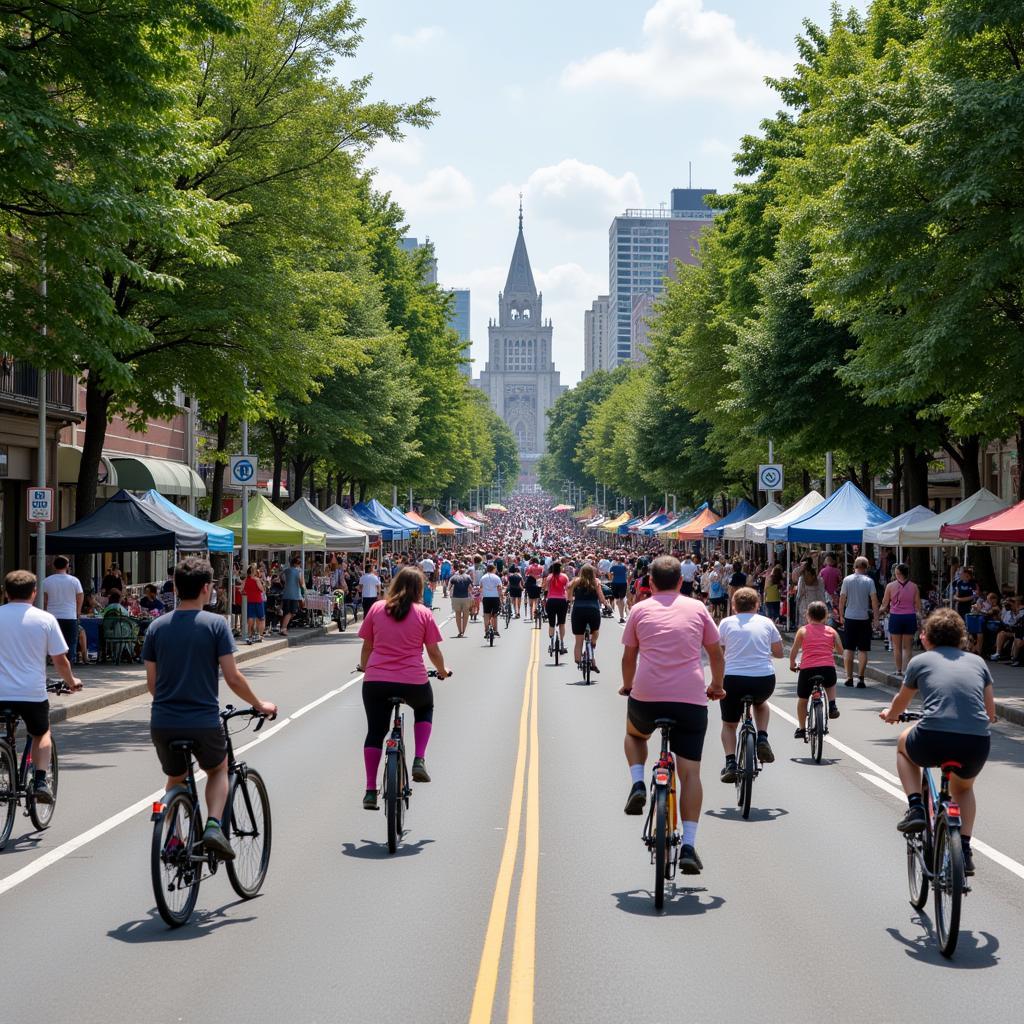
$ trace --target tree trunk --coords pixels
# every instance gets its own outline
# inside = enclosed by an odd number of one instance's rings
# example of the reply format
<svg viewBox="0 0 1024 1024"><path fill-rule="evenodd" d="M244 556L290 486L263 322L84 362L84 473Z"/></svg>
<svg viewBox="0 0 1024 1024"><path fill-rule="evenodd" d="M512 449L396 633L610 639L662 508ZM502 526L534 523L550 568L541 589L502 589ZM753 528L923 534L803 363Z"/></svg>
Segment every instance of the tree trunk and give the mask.
<svg viewBox="0 0 1024 1024"><path fill-rule="evenodd" d="M349 499L349 508L353 507L356 503L356 482L354 478L350 480Z"/></svg>
<svg viewBox="0 0 1024 1024"><path fill-rule="evenodd" d="M979 436L974 435L959 439L959 443L954 443L950 440L944 443L944 447L957 464L962 476L963 496L968 497L981 489L981 469L980 465L981 443ZM967 564L971 565L981 588L986 591L999 590L995 574L990 548L983 546L976 546L969 549Z"/></svg>
<svg viewBox="0 0 1024 1024"><path fill-rule="evenodd" d="M859 486L859 479L854 467L851 463L846 469L847 477L849 481L854 483L855 486Z"/></svg>
<svg viewBox="0 0 1024 1024"><path fill-rule="evenodd" d="M312 504L316 505L316 485L315 468L310 464L309 471L309 482L308 499Z"/></svg>
<svg viewBox="0 0 1024 1024"><path fill-rule="evenodd" d="M367 486L366 482L359 482L359 502L361 503L365 501L367 490Z"/></svg>
<svg viewBox="0 0 1024 1024"><path fill-rule="evenodd" d="M86 379L86 408L85 435L76 492L75 520L81 520L95 511L98 483L98 476L109 418L109 408L113 393L103 387L99 375L90 371Z"/></svg>
<svg viewBox="0 0 1024 1024"><path fill-rule="evenodd" d="M920 451L913 444L904 447L904 465L903 469L906 488L908 508L918 505L928 506L928 479L929 453ZM909 553L909 564L912 578L925 595L930 588L931 571L929 548L910 548Z"/></svg>
<svg viewBox="0 0 1024 1024"><path fill-rule="evenodd" d="M896 447L893 451L892 476L892 504L891 513L894 517L903 511L902 505L903 469L903 462L906 452L906 447L901 454L900 448Z"/></svg>
<svg viewBox="0 0 1024 1024"><path fill-rule="evenodd" d="M283 433L276 431L271 427L271 434L273 441L273 468L271 501L276 505L280 505L282 480L285 458L285 439Z"/></svg>
<svg viewBox="0 0 1024 1024"><path fill-rule="evenodd" d="M866 496L870 499L872 498L872 490L873 478L871 472L871 468L868 461L861 462L860 473L860 477L861 481L860 488Z"/></svg>
<svg viewBox="0 0 1024 1024"><path fill-rule="evenodd" d="M811 480L809 470L805 468L802 471L801 483L802 481L803 492L805 495L809 493L811 489Z"/></svg>
<svg viewBox="0 0 1024 1024"><path fill-rule="evenodd" d="M343 498L345 481L339 471L336 484L336 491L334 503L340 506L343 504Z"/></svg>
<svg viewBox="0 0 1024 1024"><path fill-rule="evenodd" d="M211 488L211 504L209 516L209 521L214 522L223 517L224 476L226 467L225 463L218 457L214 464ZM217 418L217 446L218 456L224 453L228 442L229 418L226 412Z"/></svg>

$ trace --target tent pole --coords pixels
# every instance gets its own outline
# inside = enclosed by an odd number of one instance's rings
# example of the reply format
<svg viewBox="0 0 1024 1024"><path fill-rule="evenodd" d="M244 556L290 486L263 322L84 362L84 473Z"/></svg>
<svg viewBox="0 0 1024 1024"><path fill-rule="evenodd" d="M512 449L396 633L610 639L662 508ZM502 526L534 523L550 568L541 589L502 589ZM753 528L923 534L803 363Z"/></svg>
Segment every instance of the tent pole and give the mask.
<svg viewBox="0 0 1024 1024"><path fill-rule="evenodd" d="M786 583L787 601L787 623L791 629L794 621L793 611L792 607L793 601L790 593L792 585L791 576L791 544L787 541L786 549L787 553Z"/></svg>

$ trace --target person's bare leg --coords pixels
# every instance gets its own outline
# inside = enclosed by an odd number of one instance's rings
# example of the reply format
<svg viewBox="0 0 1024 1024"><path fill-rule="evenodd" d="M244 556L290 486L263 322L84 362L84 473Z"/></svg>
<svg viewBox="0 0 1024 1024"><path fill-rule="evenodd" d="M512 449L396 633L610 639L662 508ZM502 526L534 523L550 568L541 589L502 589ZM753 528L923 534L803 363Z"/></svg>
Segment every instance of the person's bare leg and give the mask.
<svg viewBox="0 0 1024 1024"><path fill-rule="evenodd" d="M914 763L906 753L906 739L912 728L906 728L898 739L897 752L897 772L899 776L905 793L908 797L913 794L922 794L922 779L921 768Z"/></svg>
<svg viewBox="0 0 1024 1024"><path fill-rule="evenodd" d="M583 635L575 635L574 640L574 660L577 664L581 661L583 645Z"/></svg>
<svg viewBox="0 0 1024 1024"><path fill-rule="evenodd" d="M224 811L228 794L228 765L226 756L224 760L217 768L208 770L205 791L208 816L221 821Z"/></svg>
<svg viewBox="0 0 1024 1024"><path fill-rule="evenodd" d="M846 679L851 679L853 674L853 652L849 650L844 649L843 656L843 661Z"/></svg>
<svg viewBox="0 0 1024 1024"><path fill-rule="evenodd" d="M859 651L858 654L858 678L860 679L864 678L868 657L867 652Z"/></svg>
<svg viewBox="0 0 1024 1024"><path fill-rule="evenodd" d="M44 735L32 738L32 766L34 771L49 771L52 747L51 733L48 729Z"/></svg>
<svg viewBox="0 0 1024 1024"><path fill-rule="evenodd" d="M760 732L767 732L770 715L770 709L767 701L757 705L753 705L752 712L756 728Z"/></svg>
<svg viewBox="0 0 1024 1024"><path fill-rule="evenodd" d="M962 835L972 836L976 818L977 808L976 799L973 786L974 779L962 779L953 773L950 774L950 796L960 805L962 827L961 831Z"/></svg>
<svg viewBox="0 0 1024 1024"><path fill-rule="evenodd" d="M721 739L726 756L731 755L735 753L738 725L738 723L727 723L723 721L721 729Z"/></svg>
<svg viewBox="0 0 1024 1024"><path fill-rule="evenodd" d="M798 728L805 728L808 699L798 697L797 702L797 720Z"/></svg>
<svg viewBox="0 0 1024 1024"><path fill-rule="evenodd" d="M700 762L684 759L677 756L676 761L678 777L680 817L684 821L696 822L700 820L703 793L700 775Z"/></svg>
<svg viewBox="0 0 1024 1024"><path fill-rule="evenodd" d="M648 737L636 731L632 724L627 721L627 730L624 741L624 750L628 766L639 764L645 766L648 756Z"/></svg>

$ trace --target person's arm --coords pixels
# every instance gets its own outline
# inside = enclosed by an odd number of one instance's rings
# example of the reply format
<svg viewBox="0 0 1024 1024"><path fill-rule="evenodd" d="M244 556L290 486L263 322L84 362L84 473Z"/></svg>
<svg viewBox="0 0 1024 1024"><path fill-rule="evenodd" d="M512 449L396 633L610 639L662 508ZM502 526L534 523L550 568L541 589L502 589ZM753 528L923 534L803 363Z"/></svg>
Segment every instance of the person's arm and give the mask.
<svg viewBox="0 0 1024 1024"><path fill-rule="evenodd" d="M889 583L886 587L883 595L883 599L881 605L878 610L878 615L881 616L885 614L890 609L893 583Z"/></svg>
<svg viewBox="0 0 1024 1024"><path fill-rule="evenodd" d="M777 641L773 641L771 648L771 654L773 658L780 659L784 657L784 650L782 641L781 639Z"/></svg>
<svg viewBox="0 0 1024 1024"><path fill-rule="evenodd" d="M847 600L845 592L841 592L840 596L838 612L838 620L841 625L844 620L844 614Z"/></svg>
<svg viewBox="0 0 1024 1024"><path fill-rule="evenodd" d="M145 661L147 689L150 695L155 697L156 681L156 670L157 666L155 662L147 660Z"/></svg>
<svg viewBox="0 0 1024 1024"><path fill-rule="evenodd" d="M622 678L622 685L619 691L619 695L628 696L633 688L639 653L639 647L626 645L623 649L621 666Z"/></svg>
<svg viewBox="0 0 1024 1024"><path fill-rule="evenodd" d="M358 667L358 671L365 671L366 666L374 648L374 646L372 638L366 638L363 642Z"/></svg>
<svg viewBox="0 0 1024 1024"><path fill-rule="evenodd" d="M429 659L437 671L439 679L447 678L451 673L446 667L440 644L437 643L425 644L425 650Z"/></svg>
<svg viewBox="0 0 1024 1024"><path fill-rule="evenodd" d="M986 711L991 723L995 723L997 720L996 706L994 698L994 688L991 683L984 688L984 698Z"/></svg>
<svg viewBox="0 0 1024 1024"><path fill-rule="evenodd" d="M897 722L900 714L904 712L910 704L917 692L917 688L909 688L904 684L893 698L888 709L879 712L880 719L889 724L893 724Z"/></svg>
<svg viewBox="0 0 1024 1024"><path fill-rule="evenodd" d="M844 652L842 641L838 633L839 632L834 632L833 639L833 649L835 654L842 657Z"/></svg>
<svg viewBox="0 0 1024 1024"><path fill-rule="evenodd" d="M219 659L219 663L225 682L234 693L257 710L267 715L275 715L278 710L277 706L271 702L263 701L257 697L246 678L236 664L234 653L222 655Z"/></svg>
<svg viewBox="0 0 1024 1024"><path fill-rule="evenodd" d="M82 689L82 683L73 673L67 654L50 655L54 667L57 671L66 685L73 691L77 691Z"/></svg>
<svg viewBox="0 0 1024 1024"><path fill-rule="evenodd" d="M708 697L712 700L717 700L726 695L723 684L725 665L725 656L723 647L717 642L704 644L704 648L707 653L710 665L712 678L707 690Z"/></svg>
<svg viewBox="0 0 1024 1024"><path fill-rule="evenodd" d="M874 624L877 629L879 623L879 604L876 589L873 585L870 595L870 601L873 617Z"/></svg>
<svg viewBox="0 0 1024 1024"><path fill-rule="evenodd" d="M76 618L80 618L84 601L84 591L80 588L76 594Z"/></svg>
<svg viewBox="0 0 1024 1024"><path fill-rule="evenodd" d="M45 582L44 580L43 593L43 609L48 611L48 595L45 588Z"/></svg>
<svg viewBox="0 0 1024 1024"><path fill-rule="evenodd" d="M790 671L797 672L797 656L802 648L805 631L802 625L796 632L790 651L789 659Z"/></svg>

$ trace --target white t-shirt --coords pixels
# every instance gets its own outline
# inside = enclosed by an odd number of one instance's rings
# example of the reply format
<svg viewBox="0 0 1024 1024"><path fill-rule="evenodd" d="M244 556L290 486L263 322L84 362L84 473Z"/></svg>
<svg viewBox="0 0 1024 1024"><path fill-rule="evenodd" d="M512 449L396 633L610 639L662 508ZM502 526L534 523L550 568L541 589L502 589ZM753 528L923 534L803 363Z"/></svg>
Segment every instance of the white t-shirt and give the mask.
<svg viewBox="0 0 1024 1024"><path fill-rule="evenodd" d="M52 574L45 578L43 588L47 603L47 610L57 619L72 620L78 617L76 597L84 591L78 578L66 572Z"/></svg>
<svg viewBox="0 0 1024 1024"><path fill-rule="evenodd" d="M725 674L757 677L772 675L774 671L771 652L772 643L781 642L780 633L773 622L765 616L757 613L746 612L726 617L719 625L720 640L725 650Z"/></svg>
<svg viewBox="0 0 1024 1024"><path fill-rule="evenodd" d="M425 558L420 563L421 570L429 577L435 572L435 563L429 558Z"/></svg>
<svg viewBox="0 0 1024 1024"><path fill-rule="evenodd" d="M699 570L698 565L689 558L681 563L681 575L683 580L692 583Z"/></svg>
<svg viewBox="0 0 1024 1024"><path fill-rule="evenodd" d="M0 607L0 649L3 653L0 659L0 700L37 702L47 700L46 683L46 657L68 653L68 648L55 617L50 613L23 602L13 602Z"/></svg>
<svg viewBox="0 0 1024 1024"><path fill-rule="evenodd" d="M380 582L379 577L371 573L365 573L360 578L359 582L363 598L375 598L379 596Z"/></svg>
<svg viewBox="0 0 1024 1024"><path fill-rule="evenodd" d="M602 558L598 563L598 571L603 576L607 575L611 566L611 561L606 558Z"/></svg>
<svg viewBox="0 0 1024 1024"><path fill-rule="evenodd" d="M487 598L497 598L501 596L501 581L500 577L493 573L486 573L480 578L481 596Z"/></svg>

